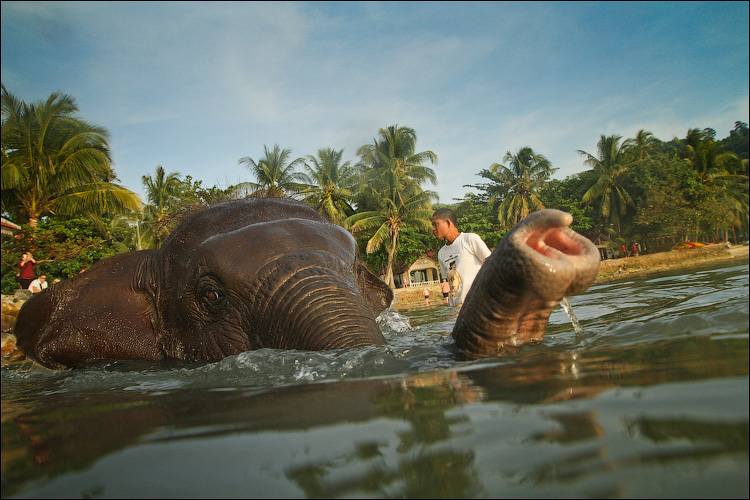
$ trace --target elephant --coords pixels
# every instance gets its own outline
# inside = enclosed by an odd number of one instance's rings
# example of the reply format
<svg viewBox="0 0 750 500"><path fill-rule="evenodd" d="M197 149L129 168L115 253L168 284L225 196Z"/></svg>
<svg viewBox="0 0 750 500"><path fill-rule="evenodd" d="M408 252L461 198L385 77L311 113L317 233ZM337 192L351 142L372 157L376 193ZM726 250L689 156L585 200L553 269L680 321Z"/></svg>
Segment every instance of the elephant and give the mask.
<svg viewBox="0 0 750 500"><path fill-rule="evenodd" d="M154 360L211 361L258 348L328 350L387 344L375 318L392 304L393 291L362 262L354 237L342 227L332 223L306 205L289 198L248 198L211 205L185 216L159 249L128 252L104 259L85 272L53 286L28 300L20 310L14 331L19 349L39 364L54 369L65 369L100 360ZM589 240L570 229L571 215L557 210L546 210L531 214L508 233L482 267L457 318L453 335L461 355L470 358L501 356L512 346L542 339L551 310L562 296L584 292L595 279L599 264L599 252Z"/></svg>

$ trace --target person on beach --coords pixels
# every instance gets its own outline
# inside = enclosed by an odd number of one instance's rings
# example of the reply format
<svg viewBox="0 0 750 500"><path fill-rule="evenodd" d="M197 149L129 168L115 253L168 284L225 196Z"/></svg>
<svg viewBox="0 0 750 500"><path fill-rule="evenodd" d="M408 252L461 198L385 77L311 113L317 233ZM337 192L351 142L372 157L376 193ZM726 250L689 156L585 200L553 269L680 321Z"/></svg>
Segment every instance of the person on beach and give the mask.
<svg viewBox="0 0 750 500"><path fill-rule="evenodd" d="M450 264L450 268L448 272L447 278L449 283L450 288L450 292L449 305L455 305L456 299L462 284L460 276L456 270L455 262Z"/></svg>
<svg viewBox="0 0 750 500"><path fill-rule="evenodd" d="M31 294L39 293L47 289L48 285L46 281L46 275L40 275L39 278L32 281L27 289L33 293Z"/></svg>
<svg viewBox="0 0 750 500"><path fill-rule="evenodd" d="M427 307L428 306L431 304L430 301L430 290L426 287L425 289L424 287L423 293L426 303Z"/></svg>
<svg viewBox="0 0 750 500"><path fill-rule="evenodd" d="M34 265L37 263L30 251L22 254L21 259L18 265L19 270L18 277L19 285L21 289L27 289L35 278Z"/></svg>
<svg viewBox="0 0 750 500"><path fill-rule="evenodd" d="M451 263L454 263L463 285L457 296L454 305L462 304L479 270L486 259L490 256L491 252L480 236L474 233L463 233L458 230L456 214L451 210L444 207L435 211L432 217L433 234L439 239L445 239L447 243L438 251L438 259L442 276L447 276Z"/></svg>
<svg viewBox="0 0 750 500"><path fill-rule="evenodd" d="M441 283L441 290L443 295L444 303L444 304L448 305L449 303L450 289L450 285L447 280L448 279L444 278Z"/></svg>

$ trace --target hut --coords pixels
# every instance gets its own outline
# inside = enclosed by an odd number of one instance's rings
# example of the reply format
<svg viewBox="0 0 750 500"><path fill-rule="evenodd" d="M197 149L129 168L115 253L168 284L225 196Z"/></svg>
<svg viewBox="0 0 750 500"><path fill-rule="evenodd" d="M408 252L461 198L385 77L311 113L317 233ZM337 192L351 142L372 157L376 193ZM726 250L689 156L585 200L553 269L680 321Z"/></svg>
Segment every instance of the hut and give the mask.
<svg viewBox="0 0 750 500"><path fill-rule="evenodd" d="M402 266L396 274L395 272L394 281L398 288L416 286L422 286L436 284L440 282L440 273L437 261L426 255L422 256L409 265Z"/></svg>
<svg viewBox="0 0 750 500"><path fill-rule="evenodd" d="M617 258L623 257L620 247L613 241L604 234L599 234L593 241L599 252L602 260Z"/></svg>
<svg viewBox="0 0 750 500"><path fill-rule="evenodd" d="M18 225L7 219L3 217L1 223L2 232L2 236L13 236L15 232L21 229L21 226Z"/></svg>

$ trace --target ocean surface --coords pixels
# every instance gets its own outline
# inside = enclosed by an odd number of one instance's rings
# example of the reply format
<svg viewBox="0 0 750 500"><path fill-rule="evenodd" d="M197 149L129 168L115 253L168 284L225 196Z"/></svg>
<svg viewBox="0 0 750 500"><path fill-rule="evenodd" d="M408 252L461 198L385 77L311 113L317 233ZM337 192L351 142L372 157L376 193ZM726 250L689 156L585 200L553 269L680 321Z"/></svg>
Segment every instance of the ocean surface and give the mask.
<svg viewBox="0 0 750 500"><path fill-rule="evenodd" d="M327 352L258 350L203 364L113 362L57 373L24 363L2 367L2 498L193 497L429 497L589 497L642 498L748 497L748 265L733 264L598 284L570 301L583 330L577 334L564 310L557 306L542 344L524 346L513 356L469 362L456 360L449 337L457 312L439 301L379 317L390 346Z"/></svg>

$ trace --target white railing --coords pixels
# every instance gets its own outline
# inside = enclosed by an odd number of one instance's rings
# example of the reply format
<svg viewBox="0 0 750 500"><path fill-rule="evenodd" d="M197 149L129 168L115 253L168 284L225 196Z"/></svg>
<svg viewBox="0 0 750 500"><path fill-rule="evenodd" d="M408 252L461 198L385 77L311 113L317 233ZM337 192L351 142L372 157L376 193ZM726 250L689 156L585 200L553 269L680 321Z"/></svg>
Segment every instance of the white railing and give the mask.
<svg viewBox="0 0 750 500"><path fill-rule="evenodd" d="M408 287L417 287L431 285L439 284L441 282L438 280L433 280L431 281L412 282L405 285Z"/></svg>

